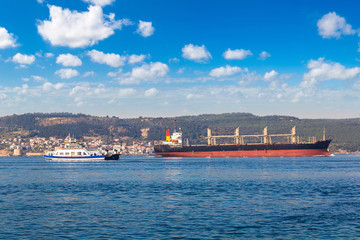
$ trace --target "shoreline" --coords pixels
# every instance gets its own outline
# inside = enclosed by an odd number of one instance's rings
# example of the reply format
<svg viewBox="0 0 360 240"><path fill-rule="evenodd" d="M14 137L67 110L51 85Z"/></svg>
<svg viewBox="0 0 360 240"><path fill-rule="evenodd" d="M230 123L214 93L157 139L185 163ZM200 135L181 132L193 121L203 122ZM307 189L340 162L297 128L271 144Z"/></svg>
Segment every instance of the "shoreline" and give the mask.
<svg viewBox="0 0 360 240"><path fill-rule="evenodd" d="M44 153L42 152L31 152L19 155L14 155L12 151L2 150L0 150L0 157L33 157L44 156ZM360 155L360 151L354 152L339 151L335 152L332 152L333 155ZM135 154L133 154L135 155L127 154L129 156L140 156Z"/></svg>

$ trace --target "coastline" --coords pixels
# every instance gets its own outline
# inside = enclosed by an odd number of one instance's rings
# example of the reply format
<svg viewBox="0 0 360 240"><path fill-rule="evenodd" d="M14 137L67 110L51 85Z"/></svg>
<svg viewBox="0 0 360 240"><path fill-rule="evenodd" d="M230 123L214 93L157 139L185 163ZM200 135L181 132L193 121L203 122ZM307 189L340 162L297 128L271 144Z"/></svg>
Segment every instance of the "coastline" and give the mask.
<svg viewBox="0 0 360 240"><path fill-rule="evenodd" d="M25 157L42 156L44 156L44 153L42 152L28 152L20 155L16 154L14 154L14 151L6 150L6 149L4 150L0 150L0 157L24 156ZM360 155L360 151L352 152L351 152L340 150L341 151L332 152L332 154L337 155ZM130 155L132 154L127 154Z"/></svg>

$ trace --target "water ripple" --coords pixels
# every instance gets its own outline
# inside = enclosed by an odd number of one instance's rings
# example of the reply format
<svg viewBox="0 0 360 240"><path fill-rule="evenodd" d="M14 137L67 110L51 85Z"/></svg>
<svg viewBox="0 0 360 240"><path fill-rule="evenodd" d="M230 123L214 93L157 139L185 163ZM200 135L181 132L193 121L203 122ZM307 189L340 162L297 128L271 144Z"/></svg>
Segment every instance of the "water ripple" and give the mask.
<svg viewBox="0 0 360 240"><path fill-rule="evenodd" d="M138 157L124 157L118 162L101 162L69 163L45 161L41 158L0 158L0 171L0 239L206 239L335 239L360 239L360 156L337 156L329 158L215 158L173 159Z"/></svg>

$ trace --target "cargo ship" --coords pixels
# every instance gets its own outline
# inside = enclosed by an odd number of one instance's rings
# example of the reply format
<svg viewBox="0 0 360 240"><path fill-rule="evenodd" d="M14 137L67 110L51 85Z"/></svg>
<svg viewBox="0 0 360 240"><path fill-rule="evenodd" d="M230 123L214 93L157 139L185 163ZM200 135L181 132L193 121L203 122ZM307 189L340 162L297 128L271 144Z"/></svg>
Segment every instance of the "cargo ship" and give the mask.
<svg viewBox="0 0 360 240"><path fill-rule="evenodd" d="M181 128L179 131L174 131L171 136L169 130L166 131L166 140L154 145L154 153L160 156L167 157L291 157L314 156L328 156L333 154L328 150L331 139L325 140L325 130L324 128L323 139L316 141L314 136L308 142L300 141L298 136L296 136L296 127L293 127L290 134L268 134L267 127L265 127L262 135L239 135L239 128L236 129L234 135L227 135L215 136L211 134L211 129L207 128L207 136L208 144L200 145L190 145L188 142L183 145ZM235 143L225 144L216 144L216 139L220 138L233 138ZM273 138L280 139L285 137L288 141L277 142L273 142ZM249 139L260 139L260 142L250 142Z"/></svg>

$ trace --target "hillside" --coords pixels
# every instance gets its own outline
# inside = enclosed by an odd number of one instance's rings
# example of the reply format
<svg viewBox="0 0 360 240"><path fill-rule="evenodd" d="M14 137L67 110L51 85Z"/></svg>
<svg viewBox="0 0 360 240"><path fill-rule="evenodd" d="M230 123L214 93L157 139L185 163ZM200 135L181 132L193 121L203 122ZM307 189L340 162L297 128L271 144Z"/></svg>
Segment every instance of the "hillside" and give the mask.
<svg viewBox="0 0 360 240"><path fill-rule="evenodd" d="M287 116L256 116L252 114L246 113L210 114L195 116L186 116L170 118L153 118L141 117L134 119L122 119L115 117L98 117L82 114L60 113L32 113L28 114L6 116L0 118L0 128L1 138L22 137L20 138L43 137L47 138L51 137L64 138L70 133L79 139L83 138L100 137L106 142L111 142L115 139L130 140L128 141L146 139L150 141L164 139L165 131L167 128L172 129L181 127L184 138L188 138L191 143L204 143L204 137L208 127L212 129L214 134L233 134L236 127L240 127L240 134L261 134L264 127L268 126L268 134L283 133L289 133L293 126L297 126L297 133L302 140L308 140L308 137L314 136L318 139L322 138L324 126L326 130L326 137L334 140L330 147L332 151L340 149L353 152L360 151L360 119L303 119Z"/></svg>

